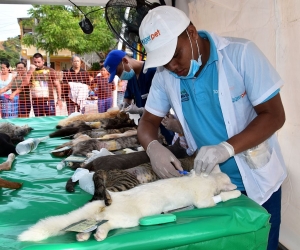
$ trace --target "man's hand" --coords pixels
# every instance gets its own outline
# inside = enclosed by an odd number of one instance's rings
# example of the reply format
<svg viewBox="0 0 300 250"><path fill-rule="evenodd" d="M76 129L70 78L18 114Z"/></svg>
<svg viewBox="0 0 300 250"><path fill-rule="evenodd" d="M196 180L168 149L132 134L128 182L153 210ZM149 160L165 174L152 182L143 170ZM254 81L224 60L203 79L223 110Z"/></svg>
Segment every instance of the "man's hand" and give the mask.
<svg viewBox="0 0 300 250"><path fill-rule="evenodd" d="M224 141L217 145L207 146L205 146L201 147L195 159L194 164L194 169L196 173L204 173L205 175L209 175L213 169L217 164L222 163L224 162L235 154L234 152L234 148L228 143Z"/></svg>
<svg viewBox="0 0 300 250"><path fill-rule="evenodd" d="M181 135L183 135L183 130L181 125L178 119L176 119L174 115L170 114L167 116L165 116L161 123L167 129L177 133Z"/></svg>
<svg viewBox="0 0 300 250"><path fill-rule="evenodd" d="M124 112L127 112L131 114L138 114L142 115L144 110L144 109L143 107L139 108L134 104L132 104L124 110L126 111Z"/></svg>
<svg viewBox="0 0 300 250"><path fill-rule="evenodd" d="M153 170L158 176L162 179L181 176L181 174L177 171L179 170L183 170L180 162L167 148L160 144L157 140L153 140L153 141L149 143L146 151L150 159Z"/></svg>

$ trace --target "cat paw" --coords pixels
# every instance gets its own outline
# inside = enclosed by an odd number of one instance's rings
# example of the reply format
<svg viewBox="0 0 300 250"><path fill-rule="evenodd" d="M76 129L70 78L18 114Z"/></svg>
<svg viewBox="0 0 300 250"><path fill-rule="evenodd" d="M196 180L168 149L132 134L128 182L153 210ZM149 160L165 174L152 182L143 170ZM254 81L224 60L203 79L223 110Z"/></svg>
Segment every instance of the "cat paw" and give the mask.
<svg viewBox="0 0 300 250"><path fill-rule="evenodd" d="M85 241L89 239L91 234L92 233L80 233L76 234L76 237L77 241Z"/></svg>
<svg viewBox="0 0 300 250"><path fill-rule="evenodd" d="M103 240L107 237L107 232L108 234L107 230L101 229L100 229L94 234L94 238L98 241L102 241Z"/></svg>

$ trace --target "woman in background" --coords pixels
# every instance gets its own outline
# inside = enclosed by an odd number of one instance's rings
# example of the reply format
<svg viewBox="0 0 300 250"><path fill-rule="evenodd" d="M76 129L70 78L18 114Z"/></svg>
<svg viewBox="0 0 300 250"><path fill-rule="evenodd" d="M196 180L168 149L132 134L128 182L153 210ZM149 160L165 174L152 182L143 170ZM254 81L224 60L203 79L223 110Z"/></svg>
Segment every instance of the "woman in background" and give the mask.
<svg viewBox="0 0 300 250"><path fill-rule="evenodd" d="M101 76L96 76L93 81L91 85L95 85L94 92L97 94L98 98L98 112L101 113L106 112L111 106L112 108L113 101L112 92L115 88L115 87L114 83L109 83L109 77L110 75L108 71L102 66L100 69Z"/></svg>
<svg viewBox="0 0 300 250"><path fill-rule="evenodd" d="M0 84L0 89L1 89L7 86L11 81L13 77L13 76L10 72L10 65L8 61L4 61L6 62L1 62L1 67ZM3 96L5 94L11 94L11 90L9 89L4 93L0 95Z"/></svg>
<svg viewBox="0 0 300 250"><path fill-rule="evenodd" d="M26 64L23 62L17 62L16 67L17 73L15 77L12 77L11 81L4 87L0 89L0 94L4 93L9 96L8 97L9 100L14 101L15 97L19 95L19 104L18 117L29 117L30 112L31 108L30 96L29 81L33 70L34 71L36 66L32 65L31 64L30 69L27 73L26 67Z"/></svg>

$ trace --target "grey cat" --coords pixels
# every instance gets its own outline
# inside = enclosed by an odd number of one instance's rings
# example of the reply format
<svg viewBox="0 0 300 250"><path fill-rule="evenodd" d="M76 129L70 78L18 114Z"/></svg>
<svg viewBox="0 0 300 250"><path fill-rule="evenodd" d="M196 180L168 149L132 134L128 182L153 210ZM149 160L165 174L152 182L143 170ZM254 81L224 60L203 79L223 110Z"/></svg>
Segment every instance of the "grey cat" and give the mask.
<svg viewBox="0 0 300 250"><path fill-rule="evenodd" d="M23 141L25 136L30 133L33 129L27 125L22 126L18 126L12 123L8 122L1 122L0 125L0 133L3 133L8 135L13 143L17 143Z"/></svg>

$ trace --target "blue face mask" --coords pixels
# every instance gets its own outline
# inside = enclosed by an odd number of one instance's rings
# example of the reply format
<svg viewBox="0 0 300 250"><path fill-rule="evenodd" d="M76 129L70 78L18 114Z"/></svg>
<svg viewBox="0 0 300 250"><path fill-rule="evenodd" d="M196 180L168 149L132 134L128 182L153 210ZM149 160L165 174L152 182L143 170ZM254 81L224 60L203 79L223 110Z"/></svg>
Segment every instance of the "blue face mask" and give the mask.
<svg viewBox="0 0 300 250"><path fill-rule="evenodd" d="M129 72L125 71L123 61L122 63L123 67L123 71L120 77L121 80L130 80L135 74L134 70L131 68Z"/></svg>
<svg viewBox="0 0 300 250"><path fill-rule="evenodd" d="M191 59L189 71L187 75L185 76L179 76L173 72L170 71L170 74L174 76L176 78L185 80L187 79L191 79L195 77L195 75L199 70L202 64L201 56L200 54L198 44L196 39L196 43L198 51L199 56L197 62L195 59L194 61L193 49L190 37L187 31L186 30L189 39L192 51L192 59Z"/></svg>

